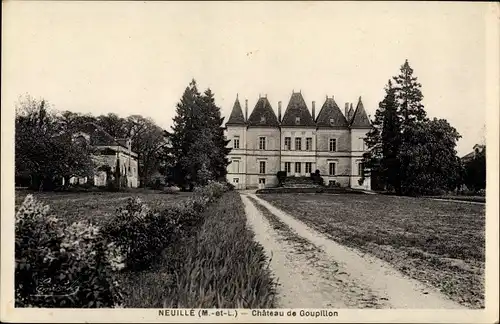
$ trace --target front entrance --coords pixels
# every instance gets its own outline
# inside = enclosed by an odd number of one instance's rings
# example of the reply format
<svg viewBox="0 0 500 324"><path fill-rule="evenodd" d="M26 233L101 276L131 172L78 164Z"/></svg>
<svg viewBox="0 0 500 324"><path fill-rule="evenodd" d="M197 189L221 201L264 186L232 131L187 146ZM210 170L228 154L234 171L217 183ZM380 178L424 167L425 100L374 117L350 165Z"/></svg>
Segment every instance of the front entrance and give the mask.
<svg viewBox="0 0 500 324"><path fill-rule="evenodd" d="M264 189L265 187L265 178L259 178L259 183L258 188L260 189Z"/></svg>

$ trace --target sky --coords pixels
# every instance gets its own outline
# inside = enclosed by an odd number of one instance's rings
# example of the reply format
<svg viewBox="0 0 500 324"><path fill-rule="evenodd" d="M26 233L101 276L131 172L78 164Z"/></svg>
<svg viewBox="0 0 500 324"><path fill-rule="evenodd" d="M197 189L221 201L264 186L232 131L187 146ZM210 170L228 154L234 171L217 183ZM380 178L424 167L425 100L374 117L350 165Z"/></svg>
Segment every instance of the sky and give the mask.
<svg viewBox="0 0 500 324"><path fill-rule="evenodd" d="M311 101L316 101L317 113L327 96L333 96L342 111L346 102L356 103L360 95L368 114L373 115L384 95L384 88L389 78L398 74L401 66L407 58L422 87L425 108L429 117L446 118L462 136L457 147L459 155L466 155L483 137L486 107L486 50L485 23L486 3L460 2L138 2L118 2L12 1L2 3L2 46L2 109L13 109L19 96L27 93L36 98L45 98L58 110L66 110L97 115L112 112L124 117L134 113L153 118L161 127L170 128L176 105L189 82L195 78L201 91L210 87L215 94L216 103L227 118L238 93L242 106L248 98L250 113L260 95L266 95L277 112L277 101L282 101L285 109L292 91L300 91L311 110Z"/></svg>

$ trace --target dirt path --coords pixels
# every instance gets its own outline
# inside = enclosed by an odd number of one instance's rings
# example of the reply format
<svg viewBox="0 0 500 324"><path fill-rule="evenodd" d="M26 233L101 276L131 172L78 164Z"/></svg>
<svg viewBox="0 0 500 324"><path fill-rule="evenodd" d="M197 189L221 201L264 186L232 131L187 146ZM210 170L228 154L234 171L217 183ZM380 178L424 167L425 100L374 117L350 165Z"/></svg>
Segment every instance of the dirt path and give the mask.
<svg viewBox="0 0 500 324"><path fill-rule="evenodd" d="M411 308L454 309L463 308L462 306L448 299L434 288L425 286L420 282L406 277L382 260L343 246L335 242L251 193L243 191L242 196L249 225L255 233L256 239L260 242L271 259L270 266L278 280L278 307L289 308Z"/></svg>

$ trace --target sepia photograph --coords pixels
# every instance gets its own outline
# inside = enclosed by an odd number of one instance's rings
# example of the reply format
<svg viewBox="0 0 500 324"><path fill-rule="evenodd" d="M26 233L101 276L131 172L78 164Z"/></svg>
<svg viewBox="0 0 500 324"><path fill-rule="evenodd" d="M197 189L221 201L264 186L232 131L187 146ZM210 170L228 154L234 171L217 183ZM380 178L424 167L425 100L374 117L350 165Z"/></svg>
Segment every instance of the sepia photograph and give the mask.
<svg viewBox="0 0 500 324"><path fill-rule="evenodd" d="M111 322L119 321L298 322L439 322L498 323L498 239L499 5L492 2L349 2L293 1L289 2L49 1L3 1L2 8L2 188L1 320L7 322Z"/></svg>

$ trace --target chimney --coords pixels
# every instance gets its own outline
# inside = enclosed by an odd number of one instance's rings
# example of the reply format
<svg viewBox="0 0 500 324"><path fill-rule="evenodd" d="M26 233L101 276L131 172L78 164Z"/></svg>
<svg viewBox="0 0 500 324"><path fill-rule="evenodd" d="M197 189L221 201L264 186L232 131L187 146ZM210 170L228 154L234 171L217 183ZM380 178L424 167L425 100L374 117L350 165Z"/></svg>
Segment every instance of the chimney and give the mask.
<svg viewBox="0 0 500 324"><path fill-rule="evenodd" d="M349 107L349 103L346 102L345 105L345 117L348 118L349 116L348 117Z"/></svg>
<svg viewBox="0 0 500 324"><path fill-rule="evenodd" d="M314 122L315 120L315 101L312 101L312 116Z"/></svg>
<svg viewBox="0 0 500 324"><path fill-rule="evenodd" d="M282 108L282 102L280 101L278 101L278 121L281 122L281 120L282 114L281 116Z"/></svg>
<svg viewBox="0 0 500 324"><path fill-rule="evenodd" d="M245 121L248 121L248 99L245 99Z"/></svg>

